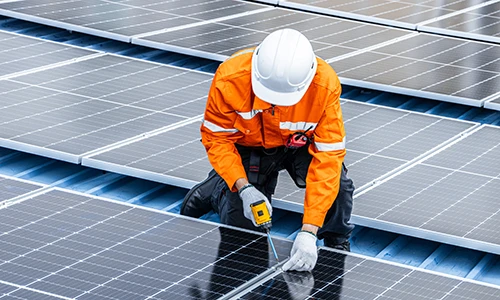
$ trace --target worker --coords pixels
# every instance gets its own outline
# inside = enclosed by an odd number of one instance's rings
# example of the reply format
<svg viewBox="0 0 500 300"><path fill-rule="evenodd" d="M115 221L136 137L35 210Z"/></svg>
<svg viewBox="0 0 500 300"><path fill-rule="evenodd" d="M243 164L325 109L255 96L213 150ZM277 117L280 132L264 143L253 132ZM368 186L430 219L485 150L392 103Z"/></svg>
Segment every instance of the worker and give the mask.
<svg viewBox="0 0 500 300"><path fill-rule="evenodd" d="M280 29L268 35L256 48L241 50L230 57L219 66L214 76L209 92L201 130L201 140L213 168L207 179L192 188L186 196L181 208L181 214L194 217L200 217L212 210L219 214L222 223L258 231L250 205L263 199L272 215L271 199L276 187L279 171L285 169L298 187L305 188L304 210L301 229L296 236L292 248L290 258L283 266L283 270L309 271L314 268L317 258L317 239L322 239L325 246L350 251L349 238L354 226L349 223L352 207L353 181L347 177L347 170L343 162L345 154L345 133L340 104L341 85L335 71L323 60L315 56L311 43L302 33L292 29Z"/></svg>

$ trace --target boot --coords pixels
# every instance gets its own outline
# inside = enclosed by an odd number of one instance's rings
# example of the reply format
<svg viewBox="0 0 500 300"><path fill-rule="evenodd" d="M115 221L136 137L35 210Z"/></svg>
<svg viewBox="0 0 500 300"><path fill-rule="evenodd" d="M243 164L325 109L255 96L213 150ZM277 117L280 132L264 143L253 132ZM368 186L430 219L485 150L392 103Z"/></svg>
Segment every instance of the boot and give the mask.
<svg viewBox="0 0 500 300"><path fill-rule="evenodd" d="M324 243L325 246L335 249L345 251L350 252L350 244L349 240L347 240L339 244L336 244L331 241L330 240L325 238Z"/></svg>
<svg viewBox="0 0 500 300"><path fill-rule="evenodd" d="M184 199L180 210L180 214L183 215L198 218L213 210L212 203L212 195L217 186L222 179L213 169L209 174L207 178L203 181L195 185L186 195Z"/></svg>

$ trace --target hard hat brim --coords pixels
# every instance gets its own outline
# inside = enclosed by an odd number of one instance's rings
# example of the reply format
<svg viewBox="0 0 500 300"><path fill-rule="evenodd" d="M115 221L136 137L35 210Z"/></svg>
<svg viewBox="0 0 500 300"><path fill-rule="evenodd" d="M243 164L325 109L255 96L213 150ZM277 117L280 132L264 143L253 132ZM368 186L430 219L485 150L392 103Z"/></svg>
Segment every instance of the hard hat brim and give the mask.
<svg viewBox="0 0 500 300"><path fill-rule="evenodd" d="M310 78L303 88L300 90L295 92L285 93L277 92L267 88L259 81L256 75L252 71L252 88L255 95L262 100L266 102L274 105L283 106L291 106L297 104L302 98L306 92L314 76Z"/></svg>

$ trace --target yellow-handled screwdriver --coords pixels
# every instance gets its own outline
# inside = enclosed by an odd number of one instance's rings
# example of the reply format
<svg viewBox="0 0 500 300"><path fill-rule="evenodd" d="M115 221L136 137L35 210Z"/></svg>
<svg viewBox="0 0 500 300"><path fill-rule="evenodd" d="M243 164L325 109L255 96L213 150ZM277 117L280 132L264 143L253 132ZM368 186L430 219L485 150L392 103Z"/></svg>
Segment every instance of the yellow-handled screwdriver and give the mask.
<svg viewBox="0 0 500 300"><path fill-rule="evenodd" d="M267 234L268 239L272 250L277 262L279 262L278 256L273 242L270 233L270 229L272 225L271 216L268 209L265 200L260 200L250 205L252 210L255 221L258 226L264 228Z"/></svg>

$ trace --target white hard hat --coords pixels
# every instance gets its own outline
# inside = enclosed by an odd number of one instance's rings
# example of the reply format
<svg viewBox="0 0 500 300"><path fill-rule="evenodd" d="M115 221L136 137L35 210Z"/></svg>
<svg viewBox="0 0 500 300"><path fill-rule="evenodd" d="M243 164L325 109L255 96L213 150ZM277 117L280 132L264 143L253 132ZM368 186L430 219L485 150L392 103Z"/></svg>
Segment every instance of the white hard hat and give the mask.
<svg viewBox="0 0 500 300"><path fill-rule="evenodd" d="M309 41L304 35L297 31L292 29L281 29L268 35L254 51L252 59L252 86L254 94L261 99L274 105L287 106L293 105L300 101L307 90L313 79L317 68L317 61L311 45Z"/></svg>

